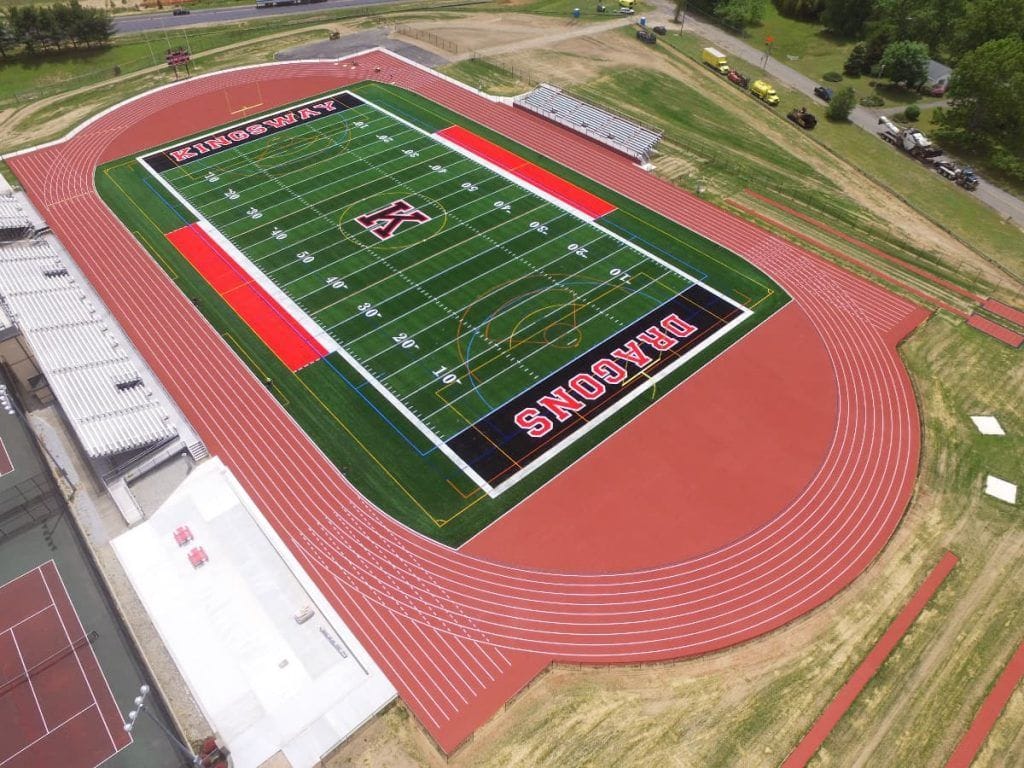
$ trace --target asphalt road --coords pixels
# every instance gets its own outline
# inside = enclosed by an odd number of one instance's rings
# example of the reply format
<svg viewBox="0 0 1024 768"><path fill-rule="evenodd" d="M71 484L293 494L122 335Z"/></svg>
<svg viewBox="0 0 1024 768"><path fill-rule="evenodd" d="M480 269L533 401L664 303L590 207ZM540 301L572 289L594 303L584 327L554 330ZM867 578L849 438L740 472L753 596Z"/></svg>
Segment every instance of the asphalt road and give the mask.
<svg viewBox="0 0 1024 768"><path fill-rule="evenodd" d="M142 14L119 18L115 17L115 29L117 33L126 33L177 28L205 24L221 23L297 13L309 13L329 9L379 5L394 0L328 0L310 4L271 7L257 9L254 3L241 7L204 10L196 10L187 15L174 16L170 10L149 14Z"/></svg>
<svg viewBox="0 0 1024 768"><path fill-rule="evenodd" d="M764 51L730 35L722 29L687 16L684 23L685 30L697 34L723 49L729 56L744 60L752 71L761 67ZM976 191L970 193L994 210L1003 218L1011 220L1024 229L1024 201L982 179ZM775 80L806 94L808 98L807 106L824 107L823 102L813 96L813 89L818 83L789 67L779 60L772 58L767 63L766 74ZM850 115L851 122L874 135L878 134L878 116L886 110L875 111L858 105ZM659 10L671 20L675 3L659 2ZM893 149L895 162L915 162L898 151Z"/></svg>

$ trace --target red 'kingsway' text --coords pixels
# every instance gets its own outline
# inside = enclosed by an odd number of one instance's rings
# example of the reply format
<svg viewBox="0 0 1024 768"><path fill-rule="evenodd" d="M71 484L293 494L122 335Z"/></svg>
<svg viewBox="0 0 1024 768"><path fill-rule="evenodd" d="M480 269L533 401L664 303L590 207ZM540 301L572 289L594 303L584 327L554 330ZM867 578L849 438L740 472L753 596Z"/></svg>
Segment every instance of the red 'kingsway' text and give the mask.
<svg viewBox="0 0 1024 768"><path fill-rule="evenodd" d="M329 100L271 117L250 125L233 129L223 134L204 139L182 148L171 150L168 154L176 163L195 158L210 151L230 146L267 133L269 129L279 129L307 121L312 118L319 117L326 112L335 112L336 104Z"/></svg>

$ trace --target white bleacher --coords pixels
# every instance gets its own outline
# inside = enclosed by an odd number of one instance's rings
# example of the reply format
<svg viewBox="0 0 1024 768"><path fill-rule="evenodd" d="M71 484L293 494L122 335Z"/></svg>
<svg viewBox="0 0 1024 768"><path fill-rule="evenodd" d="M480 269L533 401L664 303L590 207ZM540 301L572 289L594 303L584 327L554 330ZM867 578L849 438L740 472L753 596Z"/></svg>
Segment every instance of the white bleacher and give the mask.
<svg viewBox="0 0 1024 768"><path fill-rule="evenodd" d="M98 310L49 244L41 240L19 242L0 246L0 291L6 308L25 336L52 390L72 424L85 451L94 458L124 453L158 443L175 436L177 431L168 412L154 396L116 334L111 332L103 313Z"/></svg>
<svg viewBox="0 0 1024 768"><path fill-rule="evenodd" d="M11 195L0 192L0 240L12 240L25 237L31 233L33 229L32 221L17 199Z"/></svg>
<svg viewBox="0 0 1024 768"><path fill-rule="evenodd" d="M529 110L582 133L621 152L641 162L649 161L651 152L663 133L589 104L567 94L551 84L541 84L536 88L514 99L515 105Z"/></svg>

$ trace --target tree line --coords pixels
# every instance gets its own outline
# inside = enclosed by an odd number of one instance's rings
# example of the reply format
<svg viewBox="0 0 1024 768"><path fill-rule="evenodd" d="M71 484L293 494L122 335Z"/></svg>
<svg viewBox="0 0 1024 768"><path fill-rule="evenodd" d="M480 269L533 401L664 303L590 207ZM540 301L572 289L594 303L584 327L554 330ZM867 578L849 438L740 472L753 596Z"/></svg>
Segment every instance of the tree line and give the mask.
<svg viewBox="0 0 1024 768"><path fill-rule="evenodd" d="M22 49L29 54L56 52L69 48L90 47L108 44L114 33L113 19L110 13L101 9L82 7L77 0L68 3L60 2L50 6L12 6L0 15L0 56L5 58L13 51Z"/></svg>
<svg viewBox="0 0 1024 768"><path fill-rule="evenodd" d="M926 83L929 58L944 62L955 70L946 95L949 105L936 114L941 141L988 155L994 165L1016 179L1024 181L1024 53L1024 0L772 0L782 16L819 23L840 39L858 41L844 67L847 76L867 75L916 89ZM690 0L689 7L716 17L726 26L738 31L761 23L767 0Z"/></svg>

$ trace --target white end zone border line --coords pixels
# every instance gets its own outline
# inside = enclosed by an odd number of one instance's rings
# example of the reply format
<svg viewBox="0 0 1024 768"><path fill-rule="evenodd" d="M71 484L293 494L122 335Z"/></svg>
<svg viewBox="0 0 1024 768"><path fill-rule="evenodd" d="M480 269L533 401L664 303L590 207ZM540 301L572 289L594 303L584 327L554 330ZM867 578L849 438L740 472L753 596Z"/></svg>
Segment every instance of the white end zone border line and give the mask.
<svg viewBox="0 0 1024 768"><path fill-rule="evenodd" d="M552 446L520 470L496 486L490 485L388 389L336 341L215 227L160 174L143 161L144 157L169 150L182 144L180 140L137 156L136 161L176 200L196 217L198 226L236 261L248 277L260 285L297 322L329 351L335 351L444 455L491 498L495 498L567 448L652 387L694 356L751 316L753 312L698 278L656 256L596 222L594 218L440 135L428 132L359 95L348 90L342 90L328 95L349 94L395 121L475 162L480 166L544 200L650 260L709 291L740 310L737 317L671 363L585 425ZM254 115L244 120L217 128L190 141L194 143L216 133L221 133L258 120L262 115ZM295 109L325 98L321 96L284 109L263 113L267 115ZM503 402L490 412L503 407Z"/></svg>

